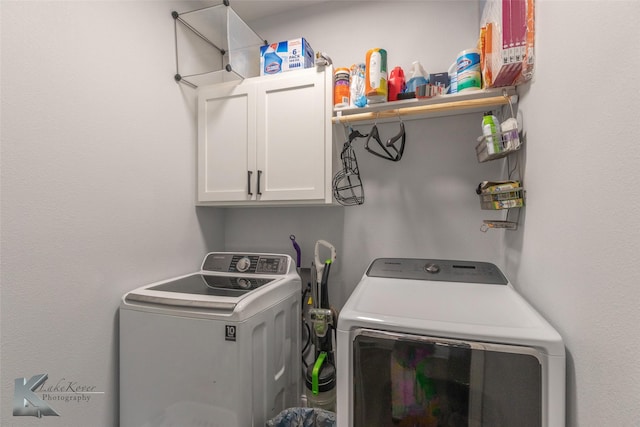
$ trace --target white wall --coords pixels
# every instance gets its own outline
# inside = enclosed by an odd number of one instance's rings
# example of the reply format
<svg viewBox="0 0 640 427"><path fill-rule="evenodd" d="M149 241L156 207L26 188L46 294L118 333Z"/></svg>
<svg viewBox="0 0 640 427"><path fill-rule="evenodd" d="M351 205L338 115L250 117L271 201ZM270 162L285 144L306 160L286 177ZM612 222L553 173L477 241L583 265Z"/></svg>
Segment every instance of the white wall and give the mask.
<svg viewBox="0 0 640 427"><path fill-rule="evenodd" d="M175 72L172 9L176 5L169 2L2 2L2 76L1 347L1 426L111 426L117 424L117 310L120 297L127 291L147 283L196 270L206 250L223 248L223 211L195 208L195 104L191 90L173 82ZM50 402L61 416L41 418L12 416L14 379L48 373L47 385L70 381L92 386L104 394L92 395L91 401L78 403Z"/></svg>
<svg viewBox="0 0 640 427"><path fill-rule="evenodd" d="M511 276L525 296L549 318L565 339L568 353L568 426L636 426L640 424L640 368L637 363L640 344L637 326L640 322L640 272L637 267L640 244L640 191L637 185L640 161L640 130L638 126L640 91L635 77L640 66L637 43L640 38L640 1L546 1L538 1L536 76L522 102L528 136L526 151L526 181L528 202L523 229L506 240L508 250L506 260Z"/></svg>

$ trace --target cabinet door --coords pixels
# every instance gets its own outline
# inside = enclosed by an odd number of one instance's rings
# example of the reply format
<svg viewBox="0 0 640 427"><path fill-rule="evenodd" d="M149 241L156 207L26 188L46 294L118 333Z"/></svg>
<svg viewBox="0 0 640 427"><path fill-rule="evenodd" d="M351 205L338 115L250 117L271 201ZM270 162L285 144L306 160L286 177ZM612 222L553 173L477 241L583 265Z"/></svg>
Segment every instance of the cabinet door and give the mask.
<svg viewBox="0 0 640 427"><path fill-rule="evenodd" d="M329 92L326 87L326 73L314 68L286 73L278 78L262 80L257 89L257 173L260 178L258 199L262 201L281 201L322 200L328 197L331 202L330 182L331 164L330 102L327 102Z"/></svg>
<svg viewBox="0 0 640 427"><path fill-rule="evenodd" d="M198 202L235 201L245 201L255 199L256 190L255 186L256 131L255 114L256 108L255 85L246 80L240 83L224 84L202 88L198 94Z"/></svg>

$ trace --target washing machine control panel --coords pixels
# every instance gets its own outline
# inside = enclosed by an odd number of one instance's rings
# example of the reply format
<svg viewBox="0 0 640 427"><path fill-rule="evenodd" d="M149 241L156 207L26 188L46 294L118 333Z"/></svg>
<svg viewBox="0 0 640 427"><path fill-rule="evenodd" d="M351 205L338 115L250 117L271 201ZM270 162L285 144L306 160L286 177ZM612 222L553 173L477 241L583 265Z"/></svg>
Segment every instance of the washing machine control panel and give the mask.
<svg viewBox="0 0 640 427"><path fill-rule="evenodd" d="M402 258L380 258L373 261L367 272L367 276L373 277L438 281L451 282L481 283L488 284L505 285L509 282L495 264L482 262L424 259Z"/></svg>
<svg viewBox="0 0 640 427"><path fill-rule="evenodd" d="M216 272L221 272L251 274L282 275L287 273L289 266L289 257L285 255L265 254L216 253L208 253L203 263L202 270Z"/></svg>

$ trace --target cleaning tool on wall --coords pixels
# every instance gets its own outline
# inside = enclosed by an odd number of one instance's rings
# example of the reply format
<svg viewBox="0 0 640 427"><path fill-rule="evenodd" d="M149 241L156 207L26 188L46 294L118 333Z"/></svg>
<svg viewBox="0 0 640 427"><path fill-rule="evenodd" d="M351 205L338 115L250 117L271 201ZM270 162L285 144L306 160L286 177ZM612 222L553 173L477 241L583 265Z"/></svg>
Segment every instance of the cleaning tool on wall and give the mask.
<svg viewBox="0 0 640 427"><path fill-rule="evenodd" d="M296 252L296 265L297 269L300 269L301 265L301 249L297 242L296 243L296 239L295 235L291 234L290 239L292 242L293 247Z"/></svg>
<svg viewBox="0 0 640 427"><path fill-rule="evenodd" d="M337 320L337 316L329 304L328 281L331 265L336 259L336 248L328 242L323 240L318 240L315 245L314 252L314 261L316 268L315 277L316 277L313 308L309 310L310 319L312 324L311 331L314 336L315 356L314 363L309 365L305 374L306 395L309 406L335 411L336 395L336 379L334 337ZM329 257L322 262L320 256L321 246L329 250Z"/></svg>

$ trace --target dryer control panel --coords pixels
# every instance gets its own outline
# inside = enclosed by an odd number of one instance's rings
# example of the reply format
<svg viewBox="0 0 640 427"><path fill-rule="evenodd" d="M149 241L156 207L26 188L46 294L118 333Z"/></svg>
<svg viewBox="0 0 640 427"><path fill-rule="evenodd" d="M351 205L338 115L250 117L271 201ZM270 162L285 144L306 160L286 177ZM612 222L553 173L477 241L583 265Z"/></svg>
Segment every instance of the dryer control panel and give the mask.
<svg viewBox="0 0 640 427"><path fill-rule="evenodd" d="M285 275L288 271L289 261L289 257L285 255L269 254L259 254L249 253L245 254L239 253L208 253L205 258L202 266L202 270L206 271L251 274L278 275Z"/></svg>
<svg viewBox="0 0 640 427"><path fill-rule="evenodd" d="M483 262L405 258L380 258L373 261L366 274L370 277L392 278L452 282L481 283L488 284L505 285L509 282L495 264Z"/></svg>

